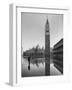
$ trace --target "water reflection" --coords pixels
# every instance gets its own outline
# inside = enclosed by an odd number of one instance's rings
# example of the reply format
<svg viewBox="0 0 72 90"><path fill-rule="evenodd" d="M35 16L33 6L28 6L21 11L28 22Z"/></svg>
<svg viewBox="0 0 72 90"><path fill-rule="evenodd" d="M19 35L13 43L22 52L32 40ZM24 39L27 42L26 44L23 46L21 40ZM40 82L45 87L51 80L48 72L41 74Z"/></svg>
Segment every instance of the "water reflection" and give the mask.
<svg viewBox="0 0 72 90"><path fill-rule="evenodd" d="M22 77L36 76L45 76L45 58L29 58L31 59L26 58L22 58L22 75L21 73ZM50 75L61 75L61 72L60 72L55 68L53 62L52 64L52 59L49 61L51 61L50 66Z"/></svg>
<svg viewBox="0 0 72 90"><path fill-rule="evenodd" d="M30 72L30 65L28 65L28 69Z"/></svg>
<svg viewBox="0 0 72 90"><path fill-rule="evenodd" d="M43 58L32 58L34 59L30 58L22 58L22 77L33 76L44 76L45 74L45 61L44 63L45 59Z"/></svg>
<svg viewBox="0 0 72 90"><path fill-rule="evenodd" d="M29 58L25 60L28 60L28 70L30 70L30 64L36 65L39 69L40 64L42 64L44 66L45 59L43 58L37 58L31 59L33 58L27 57Z"/></svg>
<svg viewBox="0 0 72 90"><path fill-rule="evenodd" d="M41 64L44 65L45 59L43 58L34 58L36 59L31 59L31 64L36 65L38 68L40 63Z"/></svg>

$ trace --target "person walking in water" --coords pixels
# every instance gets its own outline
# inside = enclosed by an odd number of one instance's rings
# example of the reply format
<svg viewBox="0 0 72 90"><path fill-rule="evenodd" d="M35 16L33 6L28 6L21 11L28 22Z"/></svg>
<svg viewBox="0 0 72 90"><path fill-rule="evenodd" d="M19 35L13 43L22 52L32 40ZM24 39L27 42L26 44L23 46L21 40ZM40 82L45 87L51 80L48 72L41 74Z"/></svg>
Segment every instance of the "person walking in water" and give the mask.
<svg viewBox="0 0 72 90"><path fill-rule="evenodd" d="M30 70L30 55L28 58L28 70Z"/></svg>

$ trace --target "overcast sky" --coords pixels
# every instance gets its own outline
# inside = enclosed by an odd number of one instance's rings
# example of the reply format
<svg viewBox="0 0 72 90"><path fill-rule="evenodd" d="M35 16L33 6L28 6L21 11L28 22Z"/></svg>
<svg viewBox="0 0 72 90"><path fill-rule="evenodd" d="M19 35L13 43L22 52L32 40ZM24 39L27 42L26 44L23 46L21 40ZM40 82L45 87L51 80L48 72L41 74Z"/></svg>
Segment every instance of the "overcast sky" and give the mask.
<svg viewBox="0 0 72 90"><path fill-rule="evenodd" d="M54 47L52 46L57 43L62 37L63 39L63 15L51 14L39 14L35 13L37 14L33 13L23 13L25 12L21 13L21 23L22 37L22 47L24 51L30 49L28 48L32 48L32 47L37 45L38 44L39 44L41 48L42 46L45 47L45 26L47 18L48 18L49 23L50 27L50 47Z"/></svg>

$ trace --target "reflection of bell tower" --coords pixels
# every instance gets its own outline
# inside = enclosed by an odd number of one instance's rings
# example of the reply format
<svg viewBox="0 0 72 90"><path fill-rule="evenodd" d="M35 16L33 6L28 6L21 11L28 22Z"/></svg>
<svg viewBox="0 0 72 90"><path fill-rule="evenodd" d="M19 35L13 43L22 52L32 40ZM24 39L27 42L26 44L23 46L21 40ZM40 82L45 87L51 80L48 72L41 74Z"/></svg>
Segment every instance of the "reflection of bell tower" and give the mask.
<svg viewBox="0 0 72 90"><path fill-rule="evenodd" d="M50 38L49 25L48 19L47 19L45 27L45 75L50 75Z"/></svg>

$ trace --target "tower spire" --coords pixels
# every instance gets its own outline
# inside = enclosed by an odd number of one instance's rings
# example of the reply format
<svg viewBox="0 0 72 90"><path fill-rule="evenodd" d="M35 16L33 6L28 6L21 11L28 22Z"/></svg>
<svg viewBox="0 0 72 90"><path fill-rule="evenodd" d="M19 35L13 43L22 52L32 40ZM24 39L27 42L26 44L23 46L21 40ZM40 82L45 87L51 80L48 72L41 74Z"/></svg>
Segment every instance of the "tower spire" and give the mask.
<svg viewBox="0 0 72 90"><path fill-rule="evenodd" d="M48 19L47 17L47 21L46 24L49 24Z"/></svg>
<svg viewBox="0 0 72 90"><path fill-rule="evenodd" d="M47 18L46 24L49 24L48 19L48 15L47 17L46 20Z"/></svg>
<svg viewBox="0 0 72 90"><path fill-rule="evenodd" d="M45 30L46 35L48 31L49 32L49 24L48 17L47 15L46 21ZM48 34L49 34L50 33L48 33Z"/></svg>

